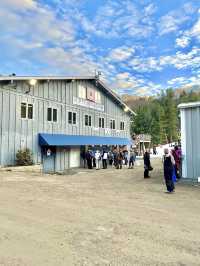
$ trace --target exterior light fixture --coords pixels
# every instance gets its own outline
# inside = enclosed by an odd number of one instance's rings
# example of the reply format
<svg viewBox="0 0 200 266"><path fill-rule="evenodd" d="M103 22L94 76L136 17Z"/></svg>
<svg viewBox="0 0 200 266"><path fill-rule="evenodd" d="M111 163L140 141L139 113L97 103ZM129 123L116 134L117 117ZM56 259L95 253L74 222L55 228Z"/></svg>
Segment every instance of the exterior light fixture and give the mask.
<svg viewBox="0 0 200 266"><path fill-rule="evenodd" d="M29 85L31 86L35 86L37 82L37 80L36 79L33 79L29 80Z"/></svg>
<svg viewBox="0 0 200 266"><path fill-rule="evenodd" d="M127 112L129 111L129 108L126 106L125 105L124 111Z"/></svg>

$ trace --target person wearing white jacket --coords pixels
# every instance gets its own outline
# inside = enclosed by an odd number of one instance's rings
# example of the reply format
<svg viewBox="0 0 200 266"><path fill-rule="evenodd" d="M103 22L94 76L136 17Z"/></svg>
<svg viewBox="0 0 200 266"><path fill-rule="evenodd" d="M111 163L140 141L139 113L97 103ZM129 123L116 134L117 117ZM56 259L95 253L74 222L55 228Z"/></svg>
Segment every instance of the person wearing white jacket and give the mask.
<svg viewBox="0 0 200 266"><path fill-rule="evenodd" d="M96 165L96 170L99 170L100 169L101 155L100 151L98 149L95 153Z"/></svg>

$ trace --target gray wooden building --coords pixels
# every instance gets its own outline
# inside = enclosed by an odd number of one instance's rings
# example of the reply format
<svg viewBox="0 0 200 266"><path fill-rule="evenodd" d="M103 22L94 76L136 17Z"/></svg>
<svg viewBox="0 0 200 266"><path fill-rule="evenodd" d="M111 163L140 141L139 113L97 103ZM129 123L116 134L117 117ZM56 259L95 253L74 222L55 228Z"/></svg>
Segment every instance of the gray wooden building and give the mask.
<svg viewBox="0 0 200 266"><path fill-rule="evenodd" d="M200 102L194 102L192 103L184 103L179 105L180 110L181 114L181 132L182 154L183 158L182 165L182 174L183 178L193 179L197 180L200 176Z"/></svg>
<svg viewBox="0 0 200 266"><path fill-rule="evenodd" d="M46 167L50 171L62 171L69 168L80 166L80 158L81 148L90 145L126 145L130 144L130 118L133 113L105 84L96 77L28 77L6 76L0 76L0 166L15 165L16 155L17 151L28 147L32 151L34 163L47 163Z"/></svg>

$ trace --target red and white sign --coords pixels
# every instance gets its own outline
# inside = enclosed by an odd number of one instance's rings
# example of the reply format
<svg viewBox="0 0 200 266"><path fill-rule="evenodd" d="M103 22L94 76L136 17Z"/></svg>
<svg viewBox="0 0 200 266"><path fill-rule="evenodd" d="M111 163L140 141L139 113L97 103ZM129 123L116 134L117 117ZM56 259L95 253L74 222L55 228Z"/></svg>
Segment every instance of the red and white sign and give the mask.
<svg viewBox="0 0 200 266"><path fill-rule="evenodd" d="M91 88L87 88L87 99L93 102L95 102L95 90Z"/></svg>

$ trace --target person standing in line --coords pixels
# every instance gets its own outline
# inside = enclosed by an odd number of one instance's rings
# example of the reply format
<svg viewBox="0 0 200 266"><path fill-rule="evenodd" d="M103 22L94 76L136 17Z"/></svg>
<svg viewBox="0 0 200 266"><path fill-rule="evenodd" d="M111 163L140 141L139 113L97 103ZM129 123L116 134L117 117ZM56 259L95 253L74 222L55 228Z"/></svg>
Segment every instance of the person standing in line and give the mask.
<svg viewBox="0 0 200 266"><path fill-rule="evenodd" d="M96 164L95 153L92 149L91 151L92 161L92 165L95 169L96 168Z"/></svg>
<svg viewBox="0 0 200 266"><path fill-rule="evenodd" d="M175 170L176 178L179 180L181 176L180 177L181 159L181 151L178 146L175 146L172 154L174 158L175 162Z"/></svg>
<svg viewBox="0 0 200 266"><path fill-rule="evenodd" d="M103 165L103 169L107 169L107 163L108 155L107 151L103 151L102 160Z"/></svg>
<svg viewBox="0 0 200 266"><path fill-rule="evenodd" d="M123 152L120 150L118 154L118 165L117 169L122 169L123 159L124 159Z"/></svg>
<svg viewBox="0 0 200 266"><path fill-rule="evenodd" d="M123 153L124 160L124 164L127 168L128 164L128 157L129 155L127 150L126 149Z"/></svg>
<svg viewBox="0 0 200 266"><path fill-rule="evenodd" d="M165 150L164 148L163 164L164 176L167 189L168 192L170 193L174 192L175 186L174 187L173 176L173 172L175 164L175 161L173 155L168 152L170 151L166 148Z"/></svg>
<svg viewBox="0 0 200 266"><path fill-rule="evenodd" d="M134 168L135 158L136 158L135 154L133 150L130 151L129 165L129 169L133 169Z"/></svg>
<svg viewBox="0 0 200 266"><path fill-rule="evenodd" d="M151 168L150 158L150 154L148 150L146 150L144 154L144 158L143 156L144 162L144 178L150 178L149 173L150 168Z"/></svg>
<svg viewBox="0 0 200 266"><path fill-rule="evenodd" d="M82 163L83 161L83 167L86 168L86 153L84 149L81 153Z"/></svg>
<svg viewBox="0 0 200 266"><path fill-rule="evenodd" d="M86 157L88 169L92 169L92 156L91 151L88 150L86 153Z"/></svg>
<svg viewBox="0 0 200 266"><path fill-rule="evenodd" d="M114 160L113 156L114 158L113 153L112 151L109 151L108 155L109 165L112 166L113 162L113 158Z"/></svg>
<svg viewBox="0 0 200 266"><path fill-rule="evenodd" d="M118 168L118 151L116 148L113 152L114 164L115 168Z"/></svg>
<svg viewBox="0 0 200 266"><path fill-rule="evenodd" d="M95 153L96 166L96 170L99 170L100 168L101 157L101 153L97 150Z"/></svg>

